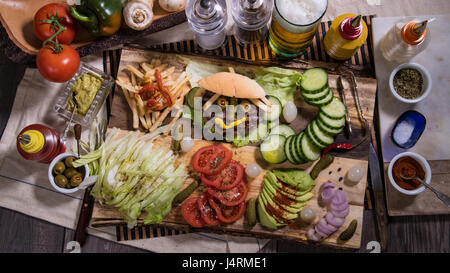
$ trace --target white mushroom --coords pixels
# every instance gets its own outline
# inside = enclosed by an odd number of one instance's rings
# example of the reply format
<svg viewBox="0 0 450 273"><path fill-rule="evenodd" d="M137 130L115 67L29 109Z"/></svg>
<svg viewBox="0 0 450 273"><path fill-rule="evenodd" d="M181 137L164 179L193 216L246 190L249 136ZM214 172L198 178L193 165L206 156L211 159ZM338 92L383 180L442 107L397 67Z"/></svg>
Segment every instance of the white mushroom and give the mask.
<svg viewBox="0 0 450 273"><path fill-rule="evenodd" d="M169 12L173 12L182 10L184 9L186 0L159 0L159 4L161 7L163 9Z"/></svg>
<svg viewBox="0 0 450 273"><path fill-rule="evenodd" d="M153 0L131 0L126 6L123 12L124 19L126 24L131 28L135 30L143 30L149 27L153 20L154 15L152 10L153 8Z"/></svg>

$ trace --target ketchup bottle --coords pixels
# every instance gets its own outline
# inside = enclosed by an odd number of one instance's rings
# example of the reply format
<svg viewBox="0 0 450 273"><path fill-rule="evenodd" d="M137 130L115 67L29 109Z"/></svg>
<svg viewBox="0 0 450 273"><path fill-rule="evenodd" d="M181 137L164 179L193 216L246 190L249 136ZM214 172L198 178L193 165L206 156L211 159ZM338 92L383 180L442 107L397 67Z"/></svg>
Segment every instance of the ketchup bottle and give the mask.
<svg viewBox="0 0 450 273"><path fill-rule="evenodd" d="M66 151L66 147L64 143L61 138L61 134L58 132L46 126L39 124L33 124L26 127L21 131L17 137L17 141L16 146L19 153L24 159L36 161L43 163L48 164L58 155Z"/></svg>

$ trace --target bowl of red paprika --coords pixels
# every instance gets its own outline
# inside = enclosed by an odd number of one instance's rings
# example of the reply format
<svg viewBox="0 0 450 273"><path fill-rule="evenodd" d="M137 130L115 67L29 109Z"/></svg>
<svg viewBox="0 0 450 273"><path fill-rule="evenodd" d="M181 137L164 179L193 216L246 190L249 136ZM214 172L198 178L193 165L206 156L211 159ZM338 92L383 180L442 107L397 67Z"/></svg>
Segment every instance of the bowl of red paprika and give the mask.
<svg viewBox="0 0 450 273"><path fill-rule="evenodd" d="M422 179L425 183L430 184L431 182L431 169L429 164L424 157L416 153L412 152L404 152L395 156L391 161L388 168L388 174L389 180L393 187L400 192L407 195L417 195L424 191L425 187L418 181L414 179L404 179L401 175L408 177L412 176L416 176Z"/></svg>

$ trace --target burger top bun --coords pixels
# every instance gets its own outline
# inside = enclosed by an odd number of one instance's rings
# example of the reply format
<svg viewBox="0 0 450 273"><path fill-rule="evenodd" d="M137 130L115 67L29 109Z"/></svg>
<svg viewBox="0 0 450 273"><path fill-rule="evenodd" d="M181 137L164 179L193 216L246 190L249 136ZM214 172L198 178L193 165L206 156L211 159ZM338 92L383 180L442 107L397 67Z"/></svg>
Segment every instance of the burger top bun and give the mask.
<svg viewBox="0 0 450 273"><path fill-rule="evenodd" d="M245 76L239 74L228 72L220 72L204 78L198 81L198 85L203 88L210 91L224 96L240 98L255 99L262 98L266 96L264 89L255 81Z"/></svg>

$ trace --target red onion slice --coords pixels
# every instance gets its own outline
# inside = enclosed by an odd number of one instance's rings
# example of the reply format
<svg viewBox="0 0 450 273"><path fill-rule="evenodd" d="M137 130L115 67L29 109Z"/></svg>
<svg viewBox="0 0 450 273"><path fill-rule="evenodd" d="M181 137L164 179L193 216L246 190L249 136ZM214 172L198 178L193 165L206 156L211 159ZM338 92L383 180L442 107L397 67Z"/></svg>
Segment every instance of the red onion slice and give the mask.
<svg viewBox="0 0 450 273"><path fill-rule="evenodd" d="M347 202L343 202L345 203L339 204L331 203L330 208L331 211L340 212L338 211L343 211L348 208L348 204Z"/></svg>
<svg viewBox="0 0 450 273"><path fill-rule="evenodd" d="M322 190L324 190L328 188L334 189L335 188L335 184L329 181L325 183L322 185Z"/></svg>
<svg viewBox="0 0 450 273"><path fill-rule="evenodd" d="M331 211L332 214L336 217L340 218L344 218L348 215L350 210L348 206L347 209L346 209L343 211L338 211L340 212L335 211Z"/></svg>
<svg viewBox="0 0 450 273"><path fill-rule="evenodd" d="M321 195L323 202L329 204L335 197L336 192L335 190L331 188L327 188L322 191Z"/></svg>
<svg viewBox="0 0 450 273"><path fill-rule="evenodd" d="M346 195L342 190L337 190L332 201L333 204L338 205L342 204L347 202Z"/></svg>
<svg viewBox="0 0 450 273"><path fill-rule="evenodd" d="M337 228L331 225L329 225L325 219L326 218L322 218L317 225L320 230L325 233L330 235L330 234L334 233L337 229Z"/></svg>
<svg viewBox="0 0 450 273"><path fill-rule="evenodd" d="M343 225L344 221L344 219L338 217L332 216L334 215L330 212L328 212L325 217L326 220L328 224L332 225L337 228L338 228Z"/></svg>
<svg viewBox="0 0 450 273"><path fill-rule="evenodd" d="M317 224L314 228L317 234L321 236L322 238L326 238L330 235L326 233L327 232L322 231L318 225Z"/></svg>
<svg viewBox="0 0 450 273"><path fill-rule="evenodd" d="M312 241L315 241L316 242L320 240L315 234L315 230L312 228L308 230L307 235L308 239Z"/></svg>

